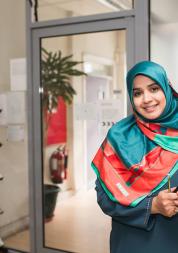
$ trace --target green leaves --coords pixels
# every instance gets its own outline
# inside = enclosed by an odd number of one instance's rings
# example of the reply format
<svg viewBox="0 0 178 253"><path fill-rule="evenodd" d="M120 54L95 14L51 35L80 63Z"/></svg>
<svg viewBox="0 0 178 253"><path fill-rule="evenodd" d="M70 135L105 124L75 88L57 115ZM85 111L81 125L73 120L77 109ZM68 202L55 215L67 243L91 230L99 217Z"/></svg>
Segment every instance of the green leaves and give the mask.
<svg viewBox="0 0 178 253"><path fill-rule="evenodd" d="M72 103L73 97L76 93L71 84L71 77L73 76L77 76L86 75L86 73L82 71L80 71L75 68L78 64L82 64L82 62L78 61L74 61L71 59L73 55L62 57L62 53L59 49L59 51L54 53L50 52L49 53L46 49L42 48L41 71L41 78L42 86L44 90L43 97L43 107L49 111L51 113L53 109L57 107L58 103L58 97L62 97L68 104Z"/></svg>

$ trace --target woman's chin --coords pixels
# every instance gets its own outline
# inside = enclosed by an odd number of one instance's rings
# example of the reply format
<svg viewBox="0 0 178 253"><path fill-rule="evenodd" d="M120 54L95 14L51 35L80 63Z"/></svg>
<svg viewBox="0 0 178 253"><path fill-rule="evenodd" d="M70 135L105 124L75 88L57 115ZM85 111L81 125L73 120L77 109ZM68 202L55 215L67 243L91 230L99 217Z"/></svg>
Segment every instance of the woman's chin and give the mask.
<svg viewBox="0 0 178 253"><path fill-rule="evenodd" d="M134 108L136 112L140 114L140 115L146 119L150 120L154 120L160 117L164 110L165 106L162 105L162 103L158 103L154 106L150 106L144 107L142 106L138 107L140 106L135 106L135 108Z"/></svg>
<svg viewBox="0 0 178 253"><path fill-rule="evenodd" d="M145 118L151 120L157 119L161 114L162 112L155 110L157 111L153 111L145 112L146 111L139 113Z"/></svg>

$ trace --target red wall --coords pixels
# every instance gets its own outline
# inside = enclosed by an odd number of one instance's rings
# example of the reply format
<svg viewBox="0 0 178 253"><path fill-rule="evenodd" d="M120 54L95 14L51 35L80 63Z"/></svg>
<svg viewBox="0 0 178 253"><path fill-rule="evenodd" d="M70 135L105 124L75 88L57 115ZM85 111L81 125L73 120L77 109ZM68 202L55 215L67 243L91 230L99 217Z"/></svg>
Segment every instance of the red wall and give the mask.
<svg viewBox="0 0 178 253"><path fill-rule="evenodd" d="M66 127L66 105L61 97L60 97L58 101L58 104L57 111L51 115L51 116L48 128L47 137L47 145L57 144L62 143L66 143L67 138Z"/></svg>

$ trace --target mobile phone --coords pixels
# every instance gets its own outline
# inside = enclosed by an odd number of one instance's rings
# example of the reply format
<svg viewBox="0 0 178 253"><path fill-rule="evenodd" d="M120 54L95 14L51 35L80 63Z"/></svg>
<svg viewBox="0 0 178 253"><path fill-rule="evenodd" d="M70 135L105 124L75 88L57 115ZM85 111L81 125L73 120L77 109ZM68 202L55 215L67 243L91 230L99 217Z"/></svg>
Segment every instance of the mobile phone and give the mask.
<svg viewBox="0 0 178 253"><path fill-rule="evenodd" d="M178 191L178 185L175 190L172 192L175 193Z"/></svg>

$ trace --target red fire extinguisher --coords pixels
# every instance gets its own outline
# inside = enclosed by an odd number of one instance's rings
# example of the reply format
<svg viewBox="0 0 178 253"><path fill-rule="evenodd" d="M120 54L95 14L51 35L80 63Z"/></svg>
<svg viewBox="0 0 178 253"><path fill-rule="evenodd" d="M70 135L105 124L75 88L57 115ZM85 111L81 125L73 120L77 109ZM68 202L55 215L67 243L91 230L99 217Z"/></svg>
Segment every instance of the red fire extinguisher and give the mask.
<svg viewBox="0 0 178 253"><path fill-rule="evenodd" d="M55 183L63 183L63 180L66 179L67 179L67 164L68 156L67 151L65 146L59 146L52 154L49 160L50 173L52 182Z"/></svg>

